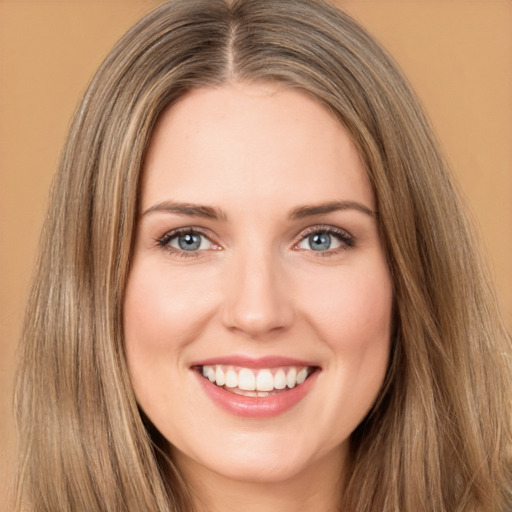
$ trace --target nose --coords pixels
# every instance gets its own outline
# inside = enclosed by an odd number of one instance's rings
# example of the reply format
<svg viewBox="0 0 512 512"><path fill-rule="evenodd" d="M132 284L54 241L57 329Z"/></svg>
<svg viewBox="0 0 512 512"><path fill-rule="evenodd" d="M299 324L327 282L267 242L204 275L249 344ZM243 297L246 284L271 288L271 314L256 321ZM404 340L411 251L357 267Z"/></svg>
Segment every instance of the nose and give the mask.
<svg viewBox="0 0 512 512"><path fill-rule="evenodd" d="M261 339L269 335L284 331L292 324L294 317L294 311L291 291L286 282L285 273L276 259L269 256L264 255L260 254L242 255L233 262L228 271L229 275L225 281L225 291L222 317L225 327L232 331L242 333L251 338Z"/></svg>

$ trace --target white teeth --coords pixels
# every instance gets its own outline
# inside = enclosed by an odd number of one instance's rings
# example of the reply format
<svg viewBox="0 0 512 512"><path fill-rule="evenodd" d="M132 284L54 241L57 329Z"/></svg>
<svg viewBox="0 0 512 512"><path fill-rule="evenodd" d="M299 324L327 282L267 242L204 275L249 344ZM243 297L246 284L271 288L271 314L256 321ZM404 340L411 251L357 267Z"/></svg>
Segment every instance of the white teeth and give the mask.
<svg viewBox="0 0 512 512"><path fill-rule="evenodd" d="M234 388L238 387L238 376L236 372L232 369L229 369L226 373L225 383L226 387L230 388Z"/></svg>
<svg viewBox="0 0 512 512"><path fill-rule="evenodd" d="M296 383L297 372L295 368L292 368L288 371L287 376L287 385L289 388L293 388L295 387Z"/></svg>
<svg viewBox="0 0 512 512"><path fill-rule="evenodd" d="M214 382L215 381L216 373L212 366L207 369L207 378L212 382Z"/></svg>
<svg viewBox="0 0 512 512"><path fill-rule="evenodd" d="M238 388L233 388L231 391L236 394L243 396L258 397L258 392L256 391L251 391L241 390L241 389L237 387Z"/></svg>
<svg viewBox="0 0 512 512"><path fill-rule="evenodd" d="M218 366L217 364L215 373L216 377L215 379L218 386L223 386L225 383L225 377L224 372L219 364Z"/></svg>
<svg viewBox="0 0 512 512"><path fill-rule="evenodd" d="M306 379L308 375L308 372L306 368L302 368L297 374L297 378L296 379L297 385L300 384L302 384Z"/></svg>
<svg viewBox="0 0 512 512"><path fill-rule="evenodd" d="M256 389L263 392L270 391L274 389L274 378L269 369L259 370L256 381Z"/></svg>
<svg viewBox="0 0 512 512"><path fill-rule="evenodd" d="M253 372L250 369L244 368L240 370L238 377L238 387L243 390L250 391L254 391L256 388L256 379Z"/></svg>
<svg viewBox="0 0 512 512"><path fill-rule="evenodd" d="M239 368L238 371L233 368L220 365L209 366L205 364L202 368L203 376L220 387L224 387L243 391L245 395L262 397L267 396L274 390L283 390L287 387L292 388L303 383L308 377L310 372L307 367L298 367L278 368L277 370L265 369L255 370L247 368Z"/></svg>
<svg viewBox="0 0 512 512"><path fill-rule="evenodd" d="M285 372L281 369L279 369L274 376L274 388L280 390L285 388L287 384L287 381Z"/></svg>

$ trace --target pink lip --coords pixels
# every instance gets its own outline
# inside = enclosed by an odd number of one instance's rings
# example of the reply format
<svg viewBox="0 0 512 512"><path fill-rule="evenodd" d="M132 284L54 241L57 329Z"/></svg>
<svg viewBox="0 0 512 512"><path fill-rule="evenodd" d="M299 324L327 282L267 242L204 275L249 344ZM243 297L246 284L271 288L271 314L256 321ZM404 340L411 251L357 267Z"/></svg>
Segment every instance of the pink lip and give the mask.
<svg viewBox="0 0 512 512"><path fill-rule="evenodd" d="M257 358L235 355L229 356L211 358L195 362L191 364L191 367L221 365L228 365L249 368L270 368L290 366L308 367L319 366L313 362L280 356L268 356Z"/></svg>
<svg viewBox="0 0 512 512"><path fill-rule="evenodd" d="M250 359L235 357L231 358L213 359L194 364L193 370L207 396L217 405L226 411L236 416L248 418L269 418L277 416L287 411L299 403L308 393L316 381L319 371L315 371L301 384L292 389L288 389L277 394L265 397L254 397L239 395L218 386L202 376L198 367L204 365L223 364L255 368L270 368L278 366L313 366L303 362L285 358L274 358Z"/></svg>

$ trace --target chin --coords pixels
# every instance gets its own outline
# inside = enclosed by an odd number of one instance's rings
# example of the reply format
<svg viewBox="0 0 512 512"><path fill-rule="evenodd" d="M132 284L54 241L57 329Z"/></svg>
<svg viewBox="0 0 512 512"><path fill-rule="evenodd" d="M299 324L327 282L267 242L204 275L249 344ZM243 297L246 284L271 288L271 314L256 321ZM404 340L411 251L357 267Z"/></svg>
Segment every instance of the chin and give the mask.
<svg viewBox="0 0 512 512"><path fill-rule="evenodd" d="M297 433L281 432L277 433L247 431L243 434L233 434L209 443L199 452L182 451L174 447L173 457L178 465L186 472L200 470L224 478L239 482L268 484L275 483L282 483L299 479L315 469L319 462L331 458L336 465L341 461L345 444L326 447L320 447L304 439Z"/></svg>

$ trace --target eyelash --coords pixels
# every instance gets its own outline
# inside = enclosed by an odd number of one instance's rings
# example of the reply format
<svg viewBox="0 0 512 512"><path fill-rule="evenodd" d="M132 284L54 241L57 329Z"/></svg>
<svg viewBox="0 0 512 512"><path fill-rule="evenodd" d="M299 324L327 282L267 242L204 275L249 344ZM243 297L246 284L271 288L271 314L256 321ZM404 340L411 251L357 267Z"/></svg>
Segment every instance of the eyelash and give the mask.
<svg viewBox="0 0 512 512"><path fill-rule="evenodd" d="M324 251L315 251L311 249L307 252L315 253L315 257L328 257L353 248L356 244L355 238L346 231L332 226L324 225L319 225L307 229L301 233L297 240L294 241L293 246L295 247L310 236L316 234L325 234L335 237L341 243L340 247ZM210 236L200 229L196 228L185 227L176 229L166 233L161 237L156 240L156 245L176 256L185 259L198 257L201 251L187 251L174 248L169 244L173 239L181 235L189 234L202 236L208 239L211 243L215 245Z"/></svg>
<svg viewBox="0 0 512 512"><path fill-rule="evenodd" d="M212 244L211 238L203 231L197 228L184 227L186 228L179 228L168 232L156 240L156 245L178 257L185 259L197 257L200 251L188 251L177 249L171 246L170 243L173 239L181 235L189 234L202 236L208 239Z"/></svg>
<svg viewBox="0 0 512 512"><path fill-rule="evenodd" d="M294 243L295 246L312 235L317 234L326 234L332 236L340 241L341 246L337 248L324 251L315 251L311 249L309 252L315 253L315 257L328 257L336 255L342 251L346 251L356 246L356 241L354 237L346 231L342 229L327 225L318 225L307 229L300 234L299 240Z"/></svg>

